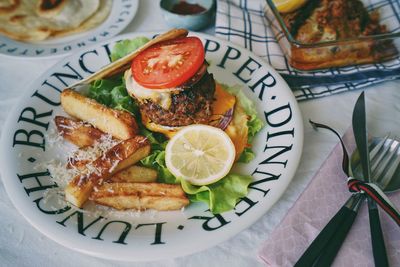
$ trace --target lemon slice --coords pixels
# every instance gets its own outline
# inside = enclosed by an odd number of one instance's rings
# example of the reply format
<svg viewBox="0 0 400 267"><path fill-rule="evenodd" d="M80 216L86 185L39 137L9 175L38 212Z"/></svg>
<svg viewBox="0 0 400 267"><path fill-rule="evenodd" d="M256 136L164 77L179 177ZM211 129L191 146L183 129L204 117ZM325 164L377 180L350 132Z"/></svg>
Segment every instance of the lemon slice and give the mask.
<svg viewBox="0 0 400 267"><path fill-rule="evenodd" d="M307 0L273 0L273 2L275 5L278 11L282 13L289 13L294 11L299 8L307 2Z"/></svg>
<svg viewBox="0 0 400 267"><path fill-rule="evenodd" d="M233 143L227 134L221 129L206 125L192 125L184 127L175 134L166 146L166 165L169 171L176 177L181 178L194 185L205 185L213 183L226 176L229 172L234 162L235 156L235 148Z"/></svg>

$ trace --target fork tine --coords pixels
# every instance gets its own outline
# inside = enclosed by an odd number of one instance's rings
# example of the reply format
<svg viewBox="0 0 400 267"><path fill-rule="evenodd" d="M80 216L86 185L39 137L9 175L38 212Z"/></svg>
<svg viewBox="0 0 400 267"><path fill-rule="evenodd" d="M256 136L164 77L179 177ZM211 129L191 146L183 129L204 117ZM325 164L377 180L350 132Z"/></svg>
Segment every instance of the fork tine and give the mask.
<svg viewBox="0 0 400 267"><path fill-rule="evenodd" d="M375 159L372 161L371 168L372 174L371 172L372 177L376 177L378 175L377 172L379 170L379 166L383 167L381 166L382 162L385 156L390 149L390 148L395 140L396 139L389 139L388 144L386 144L386 139L384 145L382 148L383 150L378 156L377 154L377 159Z"/></svg>
<svg viewBox="0 0 400 267"><path fill-rule="evenodd" d="M370 158L371 170L371 174L372 176L372 172L376 171L376 168L378 164L381 160L383 152L381 153L379 153L382 148L385 144L390 135L391 134L387 134L386 136L379 141L377 145L370 150L370 155L369 153ZM361 164L360 164L356 167L356 171L360 171L361 169Z"/></svg>
<svg viewBox="0 0 400 267"><path fill-rule="evenodd" d="M396 154L399 154L400 152L400 144L399 142L395 142L397 143L394 147L391 153L390 158L391 160L393 157L395 158L384 167L388 169L381 179L377 181L381 187L381 188L385 189L388 185L392 179L393 176L400 162L400 157Z"/></svg>
<svg viewBox="0 0 400 267"><path fill-rule="evenodd" d="M375 173L372 174L372 177L374 177L374 181L382 186L382 180L384 179L386 180L392 178L385 174L387 174L387 170L391 163L392 157L396 155L399 145L400 147L400 143L396 141L397 142L391 142L390 146L388 146L389 148L384 155Z"/></svg>
<svg viewBox="0 0 400 267"><path fill-rule="evenodd" d="M377 154L382 147L385 143L388 138L389 138L390 134L387 134L370 152L370 159L372 160Z"/></svg>

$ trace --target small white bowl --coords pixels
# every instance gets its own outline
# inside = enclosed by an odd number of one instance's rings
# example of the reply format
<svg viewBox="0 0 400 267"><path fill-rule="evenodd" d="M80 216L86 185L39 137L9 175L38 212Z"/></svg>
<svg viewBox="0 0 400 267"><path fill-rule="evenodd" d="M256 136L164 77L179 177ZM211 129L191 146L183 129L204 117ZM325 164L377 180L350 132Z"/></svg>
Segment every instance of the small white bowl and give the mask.
<svg viewBox="0 0 400 267"><path fill-rule="evenodd" d="M174 5L178 4L182 0L160 0L160 7L162 11L164 19L170 26L180 28L184 28L189 30L196 31L203 29L209 25L215 22L215 8L216 10L215 0L185 0L189 4L198 4L206 9L202 12L194 14L187 14L185 15L174 13L171 11Z"/></svg>

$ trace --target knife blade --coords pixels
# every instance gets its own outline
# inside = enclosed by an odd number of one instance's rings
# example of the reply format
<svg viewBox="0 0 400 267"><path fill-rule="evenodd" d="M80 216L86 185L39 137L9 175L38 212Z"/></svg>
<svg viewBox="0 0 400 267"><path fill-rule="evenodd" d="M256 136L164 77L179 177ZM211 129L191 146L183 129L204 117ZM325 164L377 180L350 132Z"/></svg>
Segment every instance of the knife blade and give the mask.
<svg viewBox="0 0 400 267"><path fill-rule="evenodd" d="M352 121L353 129L356 145L359 152L363 175L365 180L369 182L371 181L370 162L369 155L367 134L366 125L365 99L365 95L363 91L357 101L354 108L352 117Z"/></svg>
<svg viewBox="0 0 400 267"><path fill-rule="evenodd" d="M352 116L352 123L355 140L359 153L363 176L367 182L371 182L371 174L367 133L366 124L365 97L364 91L362 92L356 102ZM371 237L375 266L389 266L387 256L385 245L381 228L377 206L375 202L368 198L368 203Z"/></svg>

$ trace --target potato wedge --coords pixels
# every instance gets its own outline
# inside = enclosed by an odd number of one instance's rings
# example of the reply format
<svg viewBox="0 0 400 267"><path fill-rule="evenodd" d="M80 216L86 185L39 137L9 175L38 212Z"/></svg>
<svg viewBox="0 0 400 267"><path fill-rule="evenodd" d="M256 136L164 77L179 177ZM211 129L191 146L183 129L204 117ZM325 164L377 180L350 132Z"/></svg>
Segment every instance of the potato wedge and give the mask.
<svg viewBox="0 0 400 267"><path fill-rule="evenodd" d="M109 206L119 210L130 209L140 210L153 209L161 211L172 210L178 210L189 204L189 200L182 189L180 185L157 183L105 183L92 192L90 199L99 204Z"/></svg>
<svg viewBox="0 0 400 267"><path fill-rule="evenodd" d="M72 179L65 189L66 200L77 207L82 207L86 200L87 200L95 185L99 185L108 179L117 172L134 164L149 154L151 149L149 141L145 137L139 136L121 142L113 147L104 154L91 163L86 166L86 170Z"/></svg>
<svg viewBox="0 0 400 267"><path fill-rule="evenodd" d="M67 160L66 168L69 169L85 170L87 165L94 161L118 143L118 141L105 139L93 146L89 146L77 149L71 154Z"/></svg>
<svg viewBox="0 0 400 267"><path fill-rule="evenodd" d="M118 182L154 182L157 180L157 175L159 174L155 170L148 168L134 165L117 173L110 178L109 181L113 183Z"/></svg>
<svg viewBox="0 0 400 267"><path fill-rule="evenodd" d="M138 127L134 117L129 112L112 109L100 104L94 100L86 97L71 89L65 89L61 94L61 105L68 114L74 117L89 123L103 132L111 134L115 138L125 140L132 138L138 133Z"/></svg>
<svg viewBox="0 0 400 267"><path fill-rule="evenodd" d="M54 120L58 131L62 137L71 143L81 148L88 146L92 146L102 138L106 136L107 134L94 127L88 123L83 122L83 121L65 117L61 116L56 116Z"/></svg>
<svg viewBox="0 0 400 267"><path fill-rule="evenodd" d="M86 169L86 165L92 162L89 160L83 159L85 160L78 160L73 157L72 157L68 159L66 166L67 169L75 169L84 171Z"/></svg>

